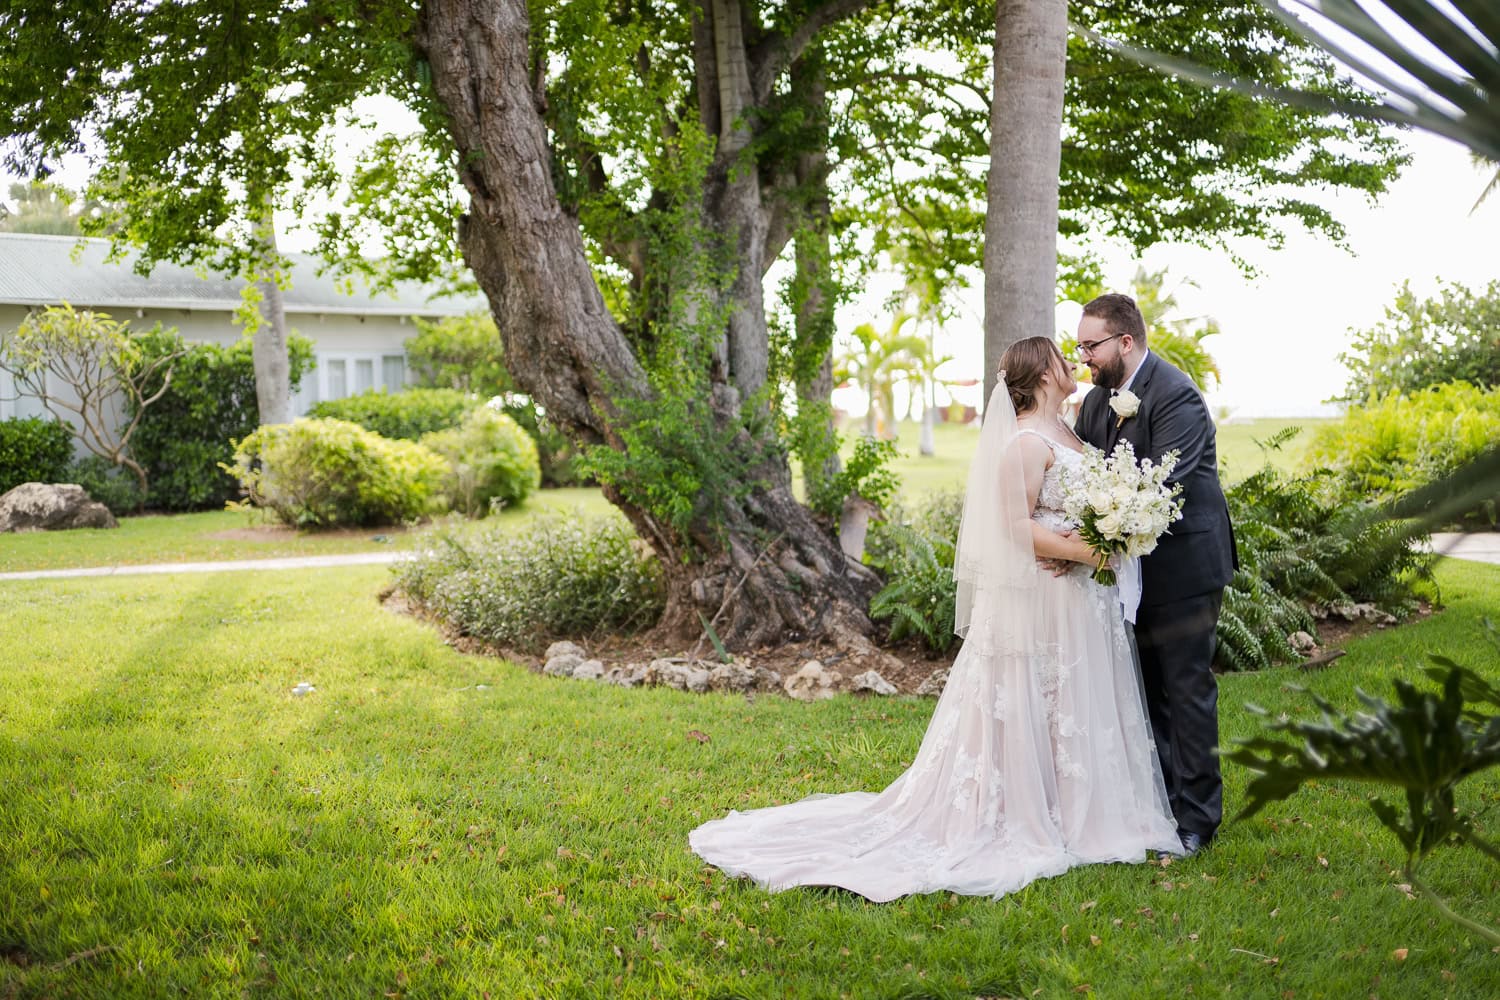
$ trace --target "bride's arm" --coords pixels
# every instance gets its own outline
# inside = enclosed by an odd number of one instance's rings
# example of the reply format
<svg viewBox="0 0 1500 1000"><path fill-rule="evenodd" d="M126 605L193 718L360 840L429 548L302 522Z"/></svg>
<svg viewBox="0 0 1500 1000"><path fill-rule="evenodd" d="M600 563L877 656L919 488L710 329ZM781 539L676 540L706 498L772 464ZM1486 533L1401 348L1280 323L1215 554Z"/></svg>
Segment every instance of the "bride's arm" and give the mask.
<svg viewBox="0 0 1500 1000"><path fill-rule="evenodd" d="M1053 532L1035 521L1029 520L1033 546L1037 558L1058 559L1092 564L1097 557L1092 549L1075 534L1064 535ZM1048 444L1032 434L1018 435L1027 500L1027 511L1035 509L1045 472L1054 459Z"/></svg>

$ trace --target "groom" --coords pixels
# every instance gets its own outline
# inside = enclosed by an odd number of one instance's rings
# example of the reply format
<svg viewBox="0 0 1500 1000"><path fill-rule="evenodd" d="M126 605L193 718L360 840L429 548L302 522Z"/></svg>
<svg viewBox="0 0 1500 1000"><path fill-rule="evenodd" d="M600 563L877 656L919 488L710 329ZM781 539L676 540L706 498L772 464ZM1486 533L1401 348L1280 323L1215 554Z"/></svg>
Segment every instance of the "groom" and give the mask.
<svg viewBox="0 0 1500 1000"><path fill-rule="evenodd" d="M1185 855L1192 855L1213 838L1222 818L1222 782L1215 750L1218 742L1217 689L1211 665L1215 647L1215 630L1223 592L1237 564L1233 534L1217 471L1215 430L1203 398L1188 375L1149 352L1143 317L1133 299L1123 294L1104 294L1086 304L1078 329L1078 356L1091 370L1094 386L1081 405L1075 428L1081 439L1109 453L1121 439L1131 441L1138 459L1160 460L1170 450L1180 453L1169 482L1181 485L1182 519L1174 524L1153 553L1141 559L1142 595L1134 628L1149 713L1170 802Z"/></svg>

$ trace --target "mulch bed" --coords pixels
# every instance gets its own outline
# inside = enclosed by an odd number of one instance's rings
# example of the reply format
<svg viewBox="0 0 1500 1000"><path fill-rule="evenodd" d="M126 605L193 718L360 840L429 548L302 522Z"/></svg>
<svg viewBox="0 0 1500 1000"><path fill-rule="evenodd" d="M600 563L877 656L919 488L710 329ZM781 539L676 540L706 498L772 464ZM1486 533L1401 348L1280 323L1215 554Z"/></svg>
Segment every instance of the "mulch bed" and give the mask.
<svg viewBox="0 0 1500 1000"><path fill-rule="evenodd" d="M777 670L785 679L809 660L818 660L825 668L838 671L846 680L873 668L902 694L915 694L919 686L936 670L950 668L961 646L957 640L946 655L931 654L914 642L885 647L873 647L868 655L851 654L828 643L807 642L737 654L736 661ZM695 648L663 640L650 632L635 636L605 635L577 640L591 658L602 660L606 669L618 665L646 663L659 658L681 658L692 655L711 668L717 661L713 648L705 641ZM464 653L495 656L541 671L544 661L543 651L512 649L458 633L392 588L381 595L382 605L392 612L414 616L439 629L448 645ZM1317 623L1319 646L1299 667L1305 670L1326 669L1342 656L1346 643L1368 634L1396 626L1364 620L1349 621L1331 618ZM1431 616L1434 609L1424 601L1405 624Z"/></svg>

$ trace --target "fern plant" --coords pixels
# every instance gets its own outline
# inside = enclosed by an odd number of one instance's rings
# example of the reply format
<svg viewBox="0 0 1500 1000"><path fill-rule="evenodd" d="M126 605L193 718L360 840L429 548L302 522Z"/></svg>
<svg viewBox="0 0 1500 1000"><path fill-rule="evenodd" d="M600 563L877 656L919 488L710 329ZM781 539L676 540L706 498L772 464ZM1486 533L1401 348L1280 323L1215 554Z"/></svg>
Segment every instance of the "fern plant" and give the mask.
<svg viewBox="0 0 1500 1000"><path fill-rule="evenodd" d="M925 533L903 524L892 524L885 529L886 543L878 567L890 581L871 601L870 617L878 621L891 620L889 638L894 642L916 635L931 650L942 654L950 648L955 638L954 630L956 589L952 574L955 539Z"/></svg>
<svg viewBox="0 0 1500 1000"><path fill-rule="evenodd" d="M1418 521L1393 519L1371 503L1348 499L1334 473L1321 469L1301 476L1288 476L1269 464L1225 492L1235 529L1240 568L1226 590L1218 631L1218 665L1231 670L1257 669L1298 657L1287 638L1295 630L1316 634L1310 608L1325 609L1369 603L1400 619L1417 607L1413 587L1417 579L1431 580L1430 568L1435 558L1415 544L1427 534ZM1266 452L1280 449L1299 432L1289 427L1261 444Z"/></svg>

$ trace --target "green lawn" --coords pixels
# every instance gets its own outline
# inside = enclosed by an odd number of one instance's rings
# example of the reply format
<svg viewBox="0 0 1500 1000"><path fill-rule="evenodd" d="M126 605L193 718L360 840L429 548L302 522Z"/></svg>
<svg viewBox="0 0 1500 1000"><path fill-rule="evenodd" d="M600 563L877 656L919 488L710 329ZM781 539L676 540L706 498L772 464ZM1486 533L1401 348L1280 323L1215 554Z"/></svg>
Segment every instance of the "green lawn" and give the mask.
<svg viewBox="0 0 1500 1000"><path fill-rule="evenodd" d="M187 514L120 518L120 529L0 535L0 572L130 565L165 562L237 560L409 549L417 536L401 527L327 533L274 530L259 516L222 510ZM913 500L937 490L965 488L969 463L978 439L978 425L939 424L935 436L936 456L919 455L919 424L901 423L894 468L901 479L903 496ZM1299 457L1316 421L1262 420L1220 426L1218 435L1221 464L1236 479L1259 466L1260 452L1253 439L1266 438L1286 425L1305 425L1308 429L1276 461L1285 468ZM523 506L501 514L518 526L542 511L557 511L595 516L612 514L613 509L597 489L540 490ZM857 426L846 432L845 455L852 451ZM795 485L800 497L802 484L798 473Z"/></svg>
<svg viewBox="0 0 1500 1000"><path fill-rule="evenodd" d="M255 559L409 549L415 544L415 535L401 526L333 532L295 532L272 525L261 515L222 510L165 516L121 517L119 529L0 534L0 572L163 563ZM501 516L520 525L541 511L582 509L593 514L611 509L598 490L568 489L538 492L524 506L503 512Z"/></svg>
<svg viewBox="0 0 1500 1000"><path fill-rule="evenodd" d="M445 647L430 628L377 606L386 571L367 567L323 571L0 583L0 952L0 997L769 997L1010 996L1491 997L1500 979L1500 957L1395 888L1396 845L1367 812L1364 788L1331 782L1247 822L1229 824L1210 852L1184 863L1079 869L999 901L933 895L877 906L841 891L807 890L771 895L705 867L685 848L688 829L723 812L823 792L884 786L912 758L932 702L839 698L816 705L561 681ZM1285 669L1222 679L1225 735L1252 733L1246 700L1278 712L1307 713L1299 682L1348 707L1356 687L1385 692L1392 677L1414 675L1428 648L1459 652L1477 664L1481 616L1500 606L1500 568L1447 561L1438 570L1449 609L1427 621L1360 640L1332 669L1309 676ZM1450 852L1428 874L1472 915L1500 921L1500 868ZM1226 774L1230 807L1241 800L1248 775L1232 766ZM1500 776L1492 773L1471 794L1500 803ZM291 695L299 680L317 685L311 696Z"/></svg>
<svg viewBox="0 0 1500 1000"><path fill-rule="evenodd" d="M978 441L979 425L939 424L934 435L935 456L922 456L919 451L920 425L904 421L899 427L897 445L898 457L893 465L901 479L903 494L912 499L936 490L965 488L970 460ZM1301 427L1303 432L1278 451L1268 454L1274 465L1289 471L1296 468L1315 430L1328 420L1271 418L1221 424L1217 428L1217 448L1221 468L1232 481L1242 478L1260 467L1266 454L1255 442L1267 439L1286 427ZM858 423L851 429L846 429L845 456L852 452Z"/></svg>

